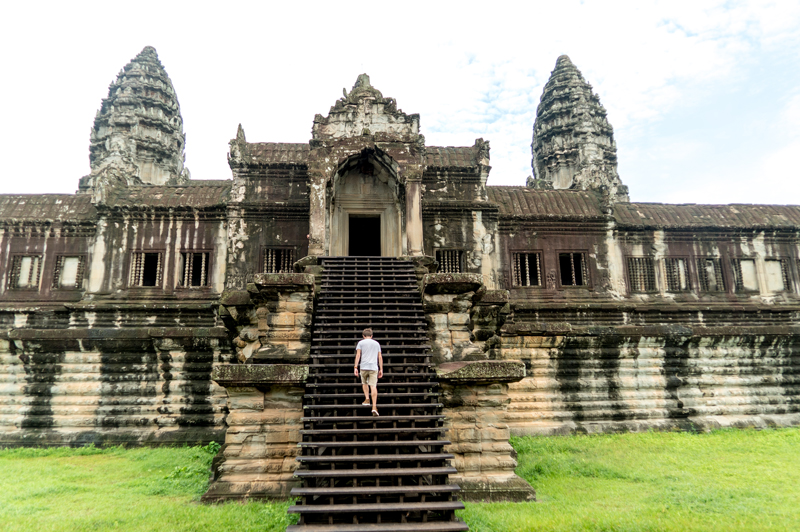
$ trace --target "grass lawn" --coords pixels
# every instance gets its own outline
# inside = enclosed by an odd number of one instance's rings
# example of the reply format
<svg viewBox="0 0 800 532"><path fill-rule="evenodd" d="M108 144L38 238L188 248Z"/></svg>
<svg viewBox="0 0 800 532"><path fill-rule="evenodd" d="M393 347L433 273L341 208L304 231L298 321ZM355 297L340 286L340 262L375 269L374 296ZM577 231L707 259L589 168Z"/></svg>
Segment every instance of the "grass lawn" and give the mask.
<svg viewBox="0 0 800 532"><path fill-rule="evenodd" d="M765 431L721 431L708 434L656 433L538 438L516 438L512 441L519 454L518 473L536 488L539 503L470 503L460 514L475 532L558 530L658 531L665 530L800 530L800 429L782 429ZM285 511L289 504L237 503L205 506L197 502L206 485L212 449L198 448L22 449L0 450L0 530L18 531L159 530L202 531L283 531L290 521Z"/></svg>

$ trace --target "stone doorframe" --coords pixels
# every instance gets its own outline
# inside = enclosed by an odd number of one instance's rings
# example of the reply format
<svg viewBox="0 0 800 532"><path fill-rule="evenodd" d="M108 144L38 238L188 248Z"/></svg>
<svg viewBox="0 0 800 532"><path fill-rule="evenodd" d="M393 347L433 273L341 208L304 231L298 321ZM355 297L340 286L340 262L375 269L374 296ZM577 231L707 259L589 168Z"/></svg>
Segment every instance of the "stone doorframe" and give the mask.
<svg viewBox="0 0 800 532"><path fill-rule="evenodd" d="M397 242L391 245L392 249L382 248L383 256L423 256L423 233L421 203L422 188L421 184L424 165L424 147L414 143L380 142L377 136L365 135L361 137L311 141L308 165L310 212L309 255L323 256L332 254L336 251L346 250L340 240L334 244L331 233L329 195L328 191L340 169L355 156L369 157L385 167L389 166L403 194L397 194L397 210L400 214L398 222ZM359 208L370 209L366 211L351 210L347 214L374 214L384 210L366 207L362 204ZM339 232L347 226L334 228ZM345 232L344 239L349 238Z"/></svg>

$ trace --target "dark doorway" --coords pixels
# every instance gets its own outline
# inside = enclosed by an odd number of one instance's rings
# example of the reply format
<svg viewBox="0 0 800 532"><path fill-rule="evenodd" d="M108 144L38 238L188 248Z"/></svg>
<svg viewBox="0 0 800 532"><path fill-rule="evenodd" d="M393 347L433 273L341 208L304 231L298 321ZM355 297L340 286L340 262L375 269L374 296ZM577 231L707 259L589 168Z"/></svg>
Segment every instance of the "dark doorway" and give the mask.
<svg viewBox="0 0 800 532"><path fill-rule="evenodd" d="M379 215L361 215L349 214L349 255L354 256L381 256L381 223Z"/></svg>

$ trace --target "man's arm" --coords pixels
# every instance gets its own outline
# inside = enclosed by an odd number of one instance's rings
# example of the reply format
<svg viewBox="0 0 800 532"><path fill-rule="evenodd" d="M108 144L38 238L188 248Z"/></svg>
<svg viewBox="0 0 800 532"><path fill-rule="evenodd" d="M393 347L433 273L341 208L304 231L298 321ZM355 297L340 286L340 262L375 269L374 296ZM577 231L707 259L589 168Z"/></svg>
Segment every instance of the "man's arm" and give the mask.
<svg viewBox="0 0 800 532"><path fill-rule="evenodd" d="M378 374L378 378L382 378L383 376L383 364L382 355L380 351L379 350L378 356L379 370Z"/></svg>
<svg viewBox="0 0 800 532"><path fill-rule="evenodd" d="M361 350L357 348L356 352L356 356L354 369L354 373L357 377L358 376L358 372L359 362L361 355Z"/></svg>

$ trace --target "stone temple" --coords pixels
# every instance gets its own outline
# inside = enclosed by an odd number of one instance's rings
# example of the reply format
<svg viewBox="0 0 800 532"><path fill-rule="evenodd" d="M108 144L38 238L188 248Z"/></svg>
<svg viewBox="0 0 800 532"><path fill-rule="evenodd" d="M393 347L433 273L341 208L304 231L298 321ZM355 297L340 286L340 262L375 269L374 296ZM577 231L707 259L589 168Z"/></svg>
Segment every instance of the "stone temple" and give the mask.
<svg viewBox="0 0 800 532"><path fill-rule="evenodd" d="M800 425L800 206L632 203L619 174L613 130L598 97L567 56L560 56L541 97L533 127L532 176L524 186L489 186L490 144L482 139L463 147L428 146L420 132L420 115L405 113L364 75L326 113L313 116L311 139L305 143L249 142L241 125L229 145L230 180L193 181L184 165L185 136L176 92L154 49L148 46L122 69L99 108L89 140L91 172L79 181L77 194L0 195L0 446L39 445L224 443L206 499L299 496L300 527L317 522L307 510L321 498L336 507L340 490L364 489L357 504L371 504L379 487L385 504L417 504L410 515L451 516L458 499L531 499L534 490L517 476L509 435ZM381 418L371 420L350 365L361 328L371 325L384 348L387 366ZM368 467L406 470L408 474L358 480L360 448L377 457ZM353 522L352 514L331 510L324 523ZM356 471L338 481L329 470ZM425 495L425 486L435 486L439 498Z"/></svg>

